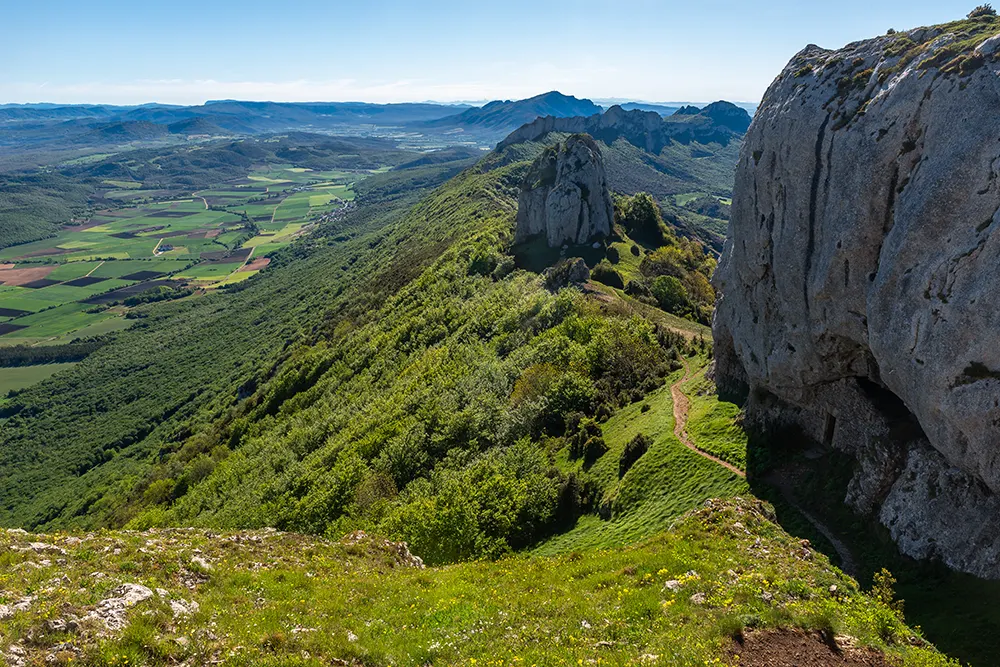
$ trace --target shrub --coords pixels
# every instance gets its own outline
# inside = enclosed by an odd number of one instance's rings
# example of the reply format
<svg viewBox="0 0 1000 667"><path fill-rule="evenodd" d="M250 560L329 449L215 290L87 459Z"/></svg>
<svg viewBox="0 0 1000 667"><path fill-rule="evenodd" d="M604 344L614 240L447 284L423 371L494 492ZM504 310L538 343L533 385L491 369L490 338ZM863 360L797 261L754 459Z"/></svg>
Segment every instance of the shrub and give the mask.
<svg viewBox="0 0 1000 667"><path fill-rule="evenodd" d="M590 412L596 393L594 385L590 378L575 374L564 374L552 383L545 395L546 401L546 407L543 414L543 424L548 431L558 431L558 427L565 423L564 414L571 413Z"/></svg>
<svg viewBox="0 0 1000 667"><path fill-rule="evenodd" d="M608 447L602 437L592 437L587 440L584 446L583 457L584 465L588 467L593 465L601 456L608 451Z"/></svg>
<svg viewBox="0 0 1000 667"><path fill-rule="evenodd" d="M476 275L490 275L497 268L500 258L495 250L487 246L479 246L473 253L470 260L469 273Z"/></svg>
<svg viewBox="0 0 1000 667"><path fill-rule="evenodd" d="M662 309L670 313L678 313L687 305L688 299L687 292L680 280L673 276L660 276L655 279L650 287L650 290Z"/></svg>
<svg viewBox="0 0 1000 667"><path fill-rule="evenodd" d="M984 4L978 6L970 12L966 17L970 19L981 17L992 17L997 15L997 13L990 4Z"/></svg>
<svg viewBox="0 0 1000 667"><path fill-rule="evenodd" d="M636 280L630 280L624 289L625 293L636 298L645 297L650 297L651 293L643 282Z"/></svg>
<svg viewBox="0 0 1000 667"><path fill-rule="evenodd" d="M616 220L633 236L644 240L656 245L662 245L665 239L663 218L658 204L650 194L641 192L631 197L620 198L616 203Z"/></svg>
<svg viewBox="0 0 1000 667"><path fill-rule="evenodd" d="M610 263L605 260L599 263L593 270L591 274L592 278L596 281L615 288L624 289L624 282L620 274L614 269Z"/></svg>
<svg viewBox="0 0 1000 667"><path fill-rule="evenodd" d="M570 457L574 459L578 459L585 456L587 444L594 438L601 439L602 433L600 426L591 419L583 419L578 422L576 429L571 433L567 430L570 446Z"/></svg>
<svg viewBox="0 0 1000 667"><path fill-rule="evenodd" d="M883 568L873 575L873 583L871 593L872 597L894 611L902 617L904 606L903 601L896 598L895 591L896 580L889 570Z"/></svg>
<svg viewBox="0 0 1000 667"><path fill-rule="evenodd" d="M500 280L511 274L515 269L515 261L513 257L505 256L500 259L492 273L492 277L496 280Z"/></svg>
<svg viewBox="0 0 1000 667"><path fill-rule="evenodd" d="M624 477L628 471L648 450L652 443L649 437L639 432L631 441L626 444L619 461L619 477Z"/></svg>

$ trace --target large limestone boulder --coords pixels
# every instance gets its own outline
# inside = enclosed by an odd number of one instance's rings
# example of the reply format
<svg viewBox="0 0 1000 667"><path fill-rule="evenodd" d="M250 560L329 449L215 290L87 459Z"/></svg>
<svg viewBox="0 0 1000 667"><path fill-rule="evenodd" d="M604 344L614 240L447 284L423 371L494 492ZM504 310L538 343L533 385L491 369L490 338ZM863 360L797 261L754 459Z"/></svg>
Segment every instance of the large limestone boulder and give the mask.
<svg viewBox="0 0 1000 667"><path fill-rule="evenodd" d="M847 500L860 510L876 512L907 554L942 559L951 566L985 576L1000 577L1000 399L1000 105L1000 64L995 53L1000 20L988 17L972 22L889 35L830 51L811 45L795 56L769 89L747 135L738 167L729 238L716 278L720 297L714 325L720 390L749 389L749 423L794 425L818 441L853 453L860 463Z"/></svg>
<svg viewBox="0 0 1000 667"><path fill-rule="evenodd" d="M596 237L603 237L609 234L613 223L614 210L599 146L587 135L575 135L568 138L565 143L550 147L535 161L522 183L519 197L515 241L519 243L539 234L544 234L550 247L558 247L564 244L583 244Z"/></svg>

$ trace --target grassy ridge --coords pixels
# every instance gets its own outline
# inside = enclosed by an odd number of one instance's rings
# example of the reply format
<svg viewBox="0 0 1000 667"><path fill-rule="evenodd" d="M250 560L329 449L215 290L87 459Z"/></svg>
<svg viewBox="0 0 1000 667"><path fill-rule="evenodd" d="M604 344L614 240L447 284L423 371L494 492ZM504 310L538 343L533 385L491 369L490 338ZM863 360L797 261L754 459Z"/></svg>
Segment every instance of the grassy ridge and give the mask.
<svg viewBox="0 0 1000 667"><path fill-rule="evenodd" d="M744 626L817 628L886 651L904 665L925 666L950 664L930 648L917 646L916 635L885 602L869 598L821 556L790 537L769 519L769 509L756 501L716 501L681 520L676 528L632 547L571 553L557 557L518 557L425 570L412 567L394 546L360 536L336 543L271 532L225 535L186 531L39 537L0 532L2 604L16 604L34 592L26 607L0 625L0 636L33 659L98 665L159 665L219 661L229 665L398 664L576 665L593 660L596 664L694 666L737 663L735 641ZM112 631L89 615L123 583L147 586L147 597L125 611L127 627ZM63 577L57 587L44 587L55 574ZM24 567L45 557L47 565ZM56 555L66 564L51 565Z"/></svg>

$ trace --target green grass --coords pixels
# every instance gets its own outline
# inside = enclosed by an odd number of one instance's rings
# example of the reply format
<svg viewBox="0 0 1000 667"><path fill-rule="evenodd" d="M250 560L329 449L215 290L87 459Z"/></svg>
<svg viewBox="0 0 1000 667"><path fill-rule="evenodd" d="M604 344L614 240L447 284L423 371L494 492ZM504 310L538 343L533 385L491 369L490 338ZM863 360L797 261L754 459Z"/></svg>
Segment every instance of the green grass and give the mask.
<svg viewBox="0 0 1000 667"><path fill-rule="evenodd" d="M63 166L67 166L87 164L97 162L99 162L115 155L115 153L94 153L96 154L86 155L68 160L62 163Z"/></svg>
<svg viewBox="0 0 1000 667"><path fill-rule="evenodd" d="M916 635L891 609L860 592L854 582L830 566L820 553L805 560L801 545L770 520L769 508L755 500L716 501L681 520L674 530L625 549L576 552L556 557L515 556L495 562L478 562L428 569L407 566L392 548L373 538L338 543L273 532L214 535L188 530L151 533L98 533L80 541L63 534L46 537L0 533L3 595L8 604L30 594L38 598L4 624L7 639L25 643L32 661L66 640L83 649L83 665L205 664L216 654L232 665L392 664L401 666L446 665L666 665L677 667L729 664L735 637L744 625L832 630L897 657L900 665L929 666L950 664L931 648L910 646L905 640ZM127 610L127 627L104 638L91 630L80 635L48 629L47 619L84 616L124 581L164 591ZM39 558L26 543L45 542L65 551L61 565L21 566ZM198 603L193 615L174 617L169 602ZM44 586L55 575L66 576L59 586ZM664 585L672 579L680 586L675 592ZM704 597L703 605L691 600L696 593ZM195 554L208 566L193 563Z"/></svg>
<svg viewBox="0 0 1000 667"><path fill-rule="evenodd" d="M47 277L52 280L69 281L86 275L99 266L100 262L72 262L57 266Z"/></svg>
<svg viewBox="0 0 1000 667"><path fill-rule="evenodd" d="M122 317L109 317L72 332L72 337L76 337L83 338L93 336L97 336L131 327L136 322L133 320L129 320Z"/></svg>
<svg viewBox="0 0 1000 667"><path fill-rule="evenodd" d="M679 206L683 206L705 195L703 192L694 192L690 193L677 194L673 196L675 203Z"/></svg>
<svg viewBox="0 0 1000 667"><path fill-rule="evenodd" d="M9 368L0 368L0 396L5 395L12 390L20 390L40 382L60 371L70 368L75 365L75 361L71 363L57 363Z"/></svg>
<svg viewBox="0 0 1000 667"><path fill-rule="evenodd" d="M218 280L227 276L238 269L242 264L239 262L233 262L224 264L206 263L198 264L178 274L177 277L181 279L208 280Z"/></svg>
<svg viewBox="0 0 1000 667"><path fill-rule="evenodd" d="M603 425L603 435L609 449L594 465L589 473L603 491L602 503L610 504L613 512L610 521L591 516L582 517L574 528L545 542L534 550L539 554L555 554L583 548L612 548L631 543L668 528L680 515L697 507L707 498L732 496L749 493L745 481L726 469L690 451L673 434L674 423L669 385L680 377L676 372L663 388L620 411ZM652 438L654 444L619 481L619 460L626 443L640 433ZM579 469L579 462L571 466L562 452L561 466Z"/></svg>
<svg viewBox="0 0 1000 667"><path fill-rule="evenodd" d="M95 313L84 312L93 307L86 304L78 303L67 303L53 308L17 319L17 324L28 325L27 329L17 331L16 336L21 337L43 337L58 336L72 333L113 316L107 312Z"/></svg>
<svg viewBox="0 0 1000 667"><path fill-rule="evenodd" d="M691 401L687 431L690 437L697 447L744 470L746 466L747 435L737 421L741 411L739 407L731 403L720 401L715 391L714 383L705 378L704 367L683 385L682 389Z"/></svg>

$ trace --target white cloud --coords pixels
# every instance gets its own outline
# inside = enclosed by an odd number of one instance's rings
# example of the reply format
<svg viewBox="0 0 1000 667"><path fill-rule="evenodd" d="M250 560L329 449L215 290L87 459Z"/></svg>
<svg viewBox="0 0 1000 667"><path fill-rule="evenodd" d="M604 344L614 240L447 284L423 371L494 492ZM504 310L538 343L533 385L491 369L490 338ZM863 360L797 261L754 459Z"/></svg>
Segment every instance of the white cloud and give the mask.
<svg viewBox="0 0 1000 667"><path fill-rule="evenodd" d="M126 82L44 83L0 83L4 102L104 103L115 104L140 104L150 102L181 104L198 104L214 99L289 101L360 101L380 103L431 100L446 101L478 99L519 99L551 90L587 97L611 97L651 100L702 100L721 99L749 100L759 96L762 85L728 73L717 76L697 76L681 68L652 76L648 73L602 65L580 66L569 68L542 61L527 67L510 62L494 61L476 73L475 79L445 83L419 78L363 81L355 78L320 80L301 79L285 81L241 81L153 79Z"/></svg>
<svg viewBox="0 0 1000 667"><path fill-rule="evenodd" d="M279 82L265 81L219 81L209 79L193 81L171 80L150 80L121 83L98 82L63 85L47 83L39 84L16 83L4 85L4 102L105 103L114 104L139 104L149 102L184 104L199 104L211 99L267 100L272 101L360 101L384 103L435 99L442 101L470 99L518 98L537 94L557 85L540 88L530 83L476 82L438 84L415 80L365 83L350 79L327 81L296 80Z"/></svg>

